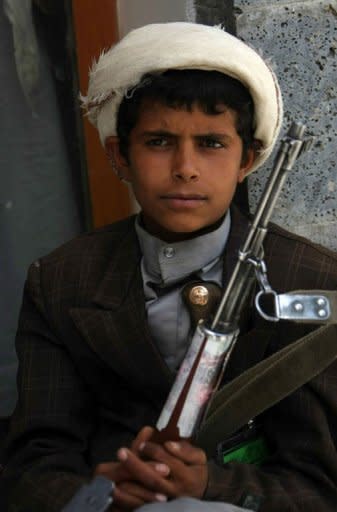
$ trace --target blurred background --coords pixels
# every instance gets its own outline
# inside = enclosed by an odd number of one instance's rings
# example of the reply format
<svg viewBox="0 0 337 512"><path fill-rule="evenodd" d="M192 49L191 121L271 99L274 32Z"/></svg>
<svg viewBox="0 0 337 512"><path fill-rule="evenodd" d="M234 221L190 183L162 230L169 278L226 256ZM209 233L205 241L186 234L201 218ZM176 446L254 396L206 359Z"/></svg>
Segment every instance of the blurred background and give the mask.
<svg viewBox="0 0 337 512"><path fill-rule="evenodd" d="M0 416L10 414L16 399L15 384L16 362L14 341L25 276L30 263L81 232L115 221L131 213L136 207L128 189L116 179L107 162L96 132L82 115L78 100L79 92L86 93L88 70L94 58L133 28L152 22L189 21L222 26L259 50L270 62L279 77L285 100L285 130L292 119L306 123L310 134L315 137L313 149L300 160L288 181L274 215L275 221L332 249L337 250L336 178L337 100L337 1L224 0L3 0L0 4L0 136L0 358ZM270 163L240 188L236 199L240 204L253 210L270 169Z"/></svg>

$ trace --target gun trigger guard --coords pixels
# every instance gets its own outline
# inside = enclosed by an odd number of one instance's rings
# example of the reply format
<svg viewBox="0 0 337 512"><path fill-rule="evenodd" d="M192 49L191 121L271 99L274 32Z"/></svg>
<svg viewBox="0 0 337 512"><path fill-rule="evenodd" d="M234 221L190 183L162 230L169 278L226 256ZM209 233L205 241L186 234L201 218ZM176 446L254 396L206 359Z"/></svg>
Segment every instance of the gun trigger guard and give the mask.
<svg viewBox="0 0 337 512"><path fill-rule="evenodd" d="M263 311L260 301L261 297L265 296L272 295L274 300L274 305L276 305L276 299L277 295L275 291L271 289L267 291L264 290L260 290L257 294L255 298L255 306L261 317L268 321L277 322L279 321L279 318L276 316L269 315Z"/></svg>

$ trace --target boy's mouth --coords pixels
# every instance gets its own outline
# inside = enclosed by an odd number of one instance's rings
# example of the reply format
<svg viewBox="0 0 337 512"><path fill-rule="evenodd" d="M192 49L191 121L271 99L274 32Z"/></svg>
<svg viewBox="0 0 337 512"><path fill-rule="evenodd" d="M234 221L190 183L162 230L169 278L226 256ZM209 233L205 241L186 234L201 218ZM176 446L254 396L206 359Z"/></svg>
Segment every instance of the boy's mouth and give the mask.
<svg viewBox="0 0 337 512"><path fill-rule="evenodd" d="M207 196L200 194L190 194L173 193L169 194L166 194L159 197L166 202L170 207L174 209L195 208L201 205L207 200Z"/></svg>

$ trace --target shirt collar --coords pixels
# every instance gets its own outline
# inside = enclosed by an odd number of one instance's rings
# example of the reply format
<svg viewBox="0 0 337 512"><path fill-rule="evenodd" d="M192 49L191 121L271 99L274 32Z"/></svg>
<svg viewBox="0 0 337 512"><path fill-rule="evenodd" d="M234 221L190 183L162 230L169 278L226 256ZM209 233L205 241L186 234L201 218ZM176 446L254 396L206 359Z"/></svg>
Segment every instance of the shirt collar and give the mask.
<svg viewBox="0 0 337 512"><path fill-rule="evenodd" d="M143 256L142 267L146 275L152 282L160 284L164 286L172 284L197 271L207 271L218 261L224 250L228 238L230 227L230 213L229 209L221 225L215 230L211 232L192 239L174 243L167 243L149 234L141 225L139 216L137 216L135 225L136 231Z"/></svg>

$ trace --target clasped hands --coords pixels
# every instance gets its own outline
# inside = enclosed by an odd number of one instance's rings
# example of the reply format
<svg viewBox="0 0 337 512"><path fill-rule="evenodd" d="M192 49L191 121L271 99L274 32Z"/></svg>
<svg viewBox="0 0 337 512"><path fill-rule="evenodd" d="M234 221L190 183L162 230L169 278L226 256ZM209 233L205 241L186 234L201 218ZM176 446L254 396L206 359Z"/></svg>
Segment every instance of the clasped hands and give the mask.
<svg viewBox="0 0 337 512"><path fill-rule="evenodd" d="M144 427L139 433L129 448L121 447L117 453L118 462L102 463L96 466L94 474L104 476L115 482L115 488L113 497L114 501L111 510L115 512L124 511L131 511L146 503L157 502L162 502L181 496L200 498L203 496L207 484L208 476L206 453L201 449L194 446L188 441L173 442L169 441L161 445L151 442L151 438L154 431L151 427Z"/></svg>

